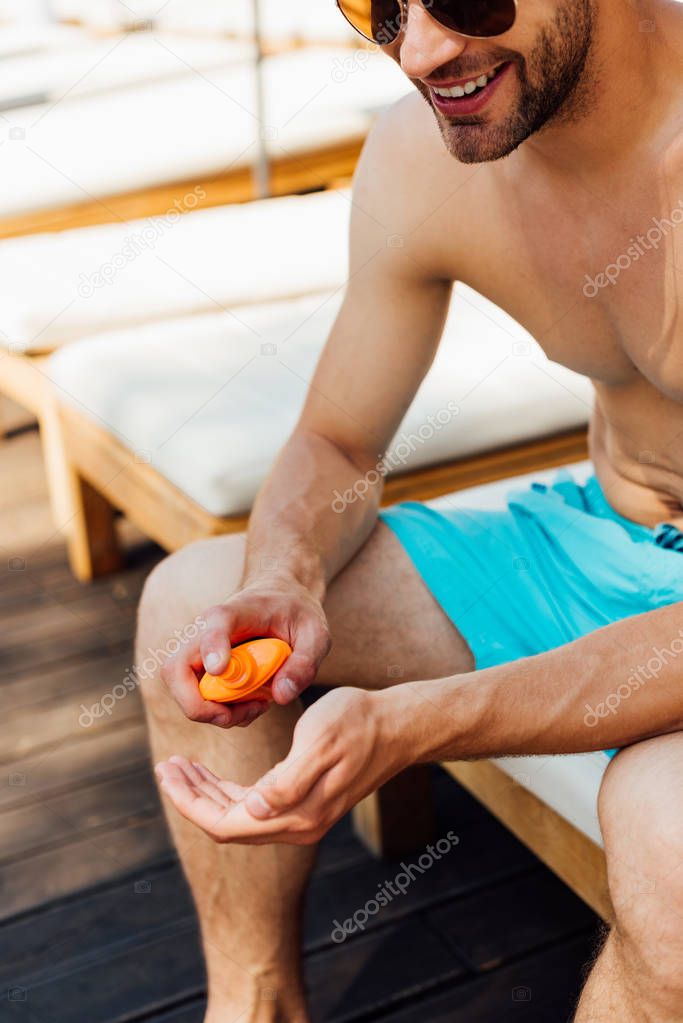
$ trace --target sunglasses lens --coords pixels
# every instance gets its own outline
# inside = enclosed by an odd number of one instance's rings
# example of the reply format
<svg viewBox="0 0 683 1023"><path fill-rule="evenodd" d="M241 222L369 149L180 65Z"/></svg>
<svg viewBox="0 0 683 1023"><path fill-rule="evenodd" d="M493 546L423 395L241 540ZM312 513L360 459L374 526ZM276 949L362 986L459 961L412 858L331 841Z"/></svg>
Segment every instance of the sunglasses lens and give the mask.
<svg viewBox="0 0 683 1023"><path fill-rule="evenodd" d="M500 35L510 30L514 24L516 16L516 7L515 0L424 0L424 5L432 16L445 27L465 35L484 38Z"/></svg>
<svg viewBox="0 0 683 1023"><path fill-rule="evenodd" d="M338 6L351 25L364 36L380 45L386 45L393 42L397 38L402 26L402 10L400 0L338 0Z"/></svg>

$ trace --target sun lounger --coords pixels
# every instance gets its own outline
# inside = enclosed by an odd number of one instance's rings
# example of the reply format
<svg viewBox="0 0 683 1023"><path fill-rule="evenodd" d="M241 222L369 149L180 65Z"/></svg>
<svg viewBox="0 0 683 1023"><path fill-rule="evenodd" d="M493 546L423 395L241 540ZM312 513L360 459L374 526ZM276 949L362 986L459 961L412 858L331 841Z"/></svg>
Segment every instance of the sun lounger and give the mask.
<svg viewBox="0 0 683 1023"><path fill-rule="evenodd" d="M32 412L39 420L55 522L69 521L76 513L80 500L71 486L53 408L54 403L45 364L47 353L84 335L201 312L234 309L248 303L272 301L341 286L346 276L350 193L340 190L203 210L181 216L173 208L163 217L7 240L0 244L0 393ZM1 420L10 429L17 418L9 414ZM293 238L296 242L296 259L292 255Z"/></svg>
<svg viewBox="0 0 683 1023"><path fill-rule="evenodd" d="M404 94L410 86L396 66L371 53L354 74L339 75L340 61L347 58L347 50L318 48L269 57L264 63L266 101L265 128L259 129L253 67L242 67L182 76L175 79L81 97L76 100L9 111L4 115L3 188L0 197L0 237L163 213L197 186L203 190L202 206L254 197L253 169L261 137L272 160L272 190L280 194L323 186L352 172L364 138L377 113Z"/></svg>

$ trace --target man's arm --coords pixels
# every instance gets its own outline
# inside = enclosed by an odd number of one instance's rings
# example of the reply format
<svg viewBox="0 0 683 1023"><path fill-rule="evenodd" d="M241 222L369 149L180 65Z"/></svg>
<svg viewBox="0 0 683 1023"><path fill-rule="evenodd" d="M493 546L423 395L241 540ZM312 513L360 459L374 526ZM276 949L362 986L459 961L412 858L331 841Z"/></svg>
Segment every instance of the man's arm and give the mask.
<svg viewBox="0 0 683 1023"><path fill-rule="evenodd" d="M301 418L260 493L250 519L242 587L204 615L207 624L196 646L187 646L163 667L161 677L189 719L230 727L247 721L264 706L254 702L227 707L202 700L196 680L206 670L219 675L228 665L232 640L267 633L288 641L294 651L273 679L272 690L277 703L288 704L313 681L330 642L322 604L328 582L347 564L368 537L376 521L381 492L381 479L345 508L335 495L351 489L383 456L434 357L448 309L452 283L437 276L423 250L425 243L410 237L411 218L426 216L417 204L405 202L415 154L402 103L382 117L367 142L354 183L349 280L345 299L315 374Z"/></svg>
<svg viewBox="0 0 683 1023"><path fill-rule="evenodd" d="M501 755L567 753L622 747L643 739L683 728L683 604L679 603L612 624L555 650L464 676L405 685L378 696L385 701L382 719L397 713L403 722L397 741L410 744L415 760L464 759Z"/></svg>
<svg viewBox="0 0 683 1023"><path fill-rule="evenodd" d="M376 127L365 148L355 180L352 202L350 273L345 299L312 381L300 421L280 455L257 500L250 519L244 580L245 587L268 577L301 583L321 602L329 582L353 557L375 526L382 489L381 482L371 482L362 498L345 504L337 497L351 490L382 458L434 357L447 314L452 284L434 277L421 266L417 243L397 234L404 222L404 183L399 172L402 144L395 133L394 110Z"/></svg>

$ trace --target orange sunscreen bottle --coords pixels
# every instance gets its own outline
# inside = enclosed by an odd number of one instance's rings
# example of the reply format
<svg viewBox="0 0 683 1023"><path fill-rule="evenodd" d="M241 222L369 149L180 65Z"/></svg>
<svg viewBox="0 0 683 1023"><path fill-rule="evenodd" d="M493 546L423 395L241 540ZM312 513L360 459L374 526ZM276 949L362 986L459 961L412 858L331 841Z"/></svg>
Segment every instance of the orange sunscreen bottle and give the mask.
<svg viewBox="0 0 683 1023"><path fill-rule="evenodd" d="M291 647L283 640L272 638L250 640L232 649L228 667L222 675L216 676L206 673L199 683L200 693L205 700L223 703L237 703L251 700L272 701L273 697L269 682L292 652Z"/></svg>

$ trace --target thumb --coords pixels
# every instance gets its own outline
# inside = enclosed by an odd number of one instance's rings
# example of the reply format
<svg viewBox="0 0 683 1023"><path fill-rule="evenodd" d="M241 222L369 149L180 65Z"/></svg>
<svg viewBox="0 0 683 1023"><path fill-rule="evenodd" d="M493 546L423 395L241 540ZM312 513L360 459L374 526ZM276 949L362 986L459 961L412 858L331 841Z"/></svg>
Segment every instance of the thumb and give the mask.
<svg viewBox="0 0 683 1023"><path fill-rule="evenodd" d="M231 646L228 636L224 630L213 629L203 635L200 644L200 653L203 665L207 672L213 675L220 675L227 669L231 653Z"/></svg>
<svg viewBox="0 0 683 1023"><path fill-rule="evenodd" d="M305 757L293 758L291 754L288 758L257 782L246 798L245 805L250 814L257 819L266 819L295 809L307 796L326 768L324 764L313 757Z"/></svg>

